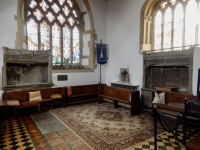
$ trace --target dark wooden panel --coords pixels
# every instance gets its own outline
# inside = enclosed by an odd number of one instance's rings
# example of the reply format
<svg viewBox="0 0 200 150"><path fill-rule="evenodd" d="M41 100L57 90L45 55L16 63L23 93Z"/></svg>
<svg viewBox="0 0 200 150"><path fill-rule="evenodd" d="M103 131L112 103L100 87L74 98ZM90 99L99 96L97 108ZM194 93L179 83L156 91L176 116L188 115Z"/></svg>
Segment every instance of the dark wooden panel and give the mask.
<svg viewBox="0 0 200 150"><path fill-rule="evenodd" d="M71 86L72 94L73 95L69 95L71 96L66 95L66 104L68 105L72 104L83 103L91 101L96 101L98 97L98 91L101 92L103 92L103 88L102 88L104 84L90 84L88 85L81 85ZM65 86L64 88L66 93L68 93L67 90L68 90Z"/></svg>
<svg viewBox="0 0 200 150"><path fill-rule="evenodd" d="M131 114L131 115L135 115L139 114L140 110L140 92L138 91L131 90L122 88L118 88L111 86L101 86L100 88L100 92L102 92L98 94L98 103L102 103L103 101L102 97L103 98L107 98L114 101L114 108L117 108L118 106L118 102L126 103L127 104L131 105L131 110L130 108Z"/></svg>

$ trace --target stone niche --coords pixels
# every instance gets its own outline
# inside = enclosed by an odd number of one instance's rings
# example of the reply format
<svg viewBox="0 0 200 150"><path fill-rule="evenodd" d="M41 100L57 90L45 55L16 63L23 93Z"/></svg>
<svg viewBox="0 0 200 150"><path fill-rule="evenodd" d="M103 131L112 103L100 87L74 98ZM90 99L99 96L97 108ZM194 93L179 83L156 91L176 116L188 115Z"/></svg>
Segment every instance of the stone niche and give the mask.
<svg viewBox="0 0 200 150"><path fill-rule="evenodd" d="M118 82L130 84L131 82L130 77L131 77L129 73L129 68L120 68L119 81L116 82Z"/></svg>
<svg viewBox="0 0 200 150"><path fill-rule="evenodd" d="M178 89L179 92L184 92L190 94L192 93L192 76L193 68L192 70L193 64L193 58L194 50L195 49L191 48L190 49L178 51L160 52L148 53L144 53L143 56L143 88L153 89L157 86L166 86L179 88Z"/></svg>
<svg viewBox="0 0 200 150"><path fill-rule="evenodd" d="M45 87L43 88L48 87L53 85L52 81L51 64L51 51L34 51L20 50L10 49L6 47L3 47L3 57L2 78L2 90L6 92L7 91L14 91L27 90L40 88Z"/></svg>

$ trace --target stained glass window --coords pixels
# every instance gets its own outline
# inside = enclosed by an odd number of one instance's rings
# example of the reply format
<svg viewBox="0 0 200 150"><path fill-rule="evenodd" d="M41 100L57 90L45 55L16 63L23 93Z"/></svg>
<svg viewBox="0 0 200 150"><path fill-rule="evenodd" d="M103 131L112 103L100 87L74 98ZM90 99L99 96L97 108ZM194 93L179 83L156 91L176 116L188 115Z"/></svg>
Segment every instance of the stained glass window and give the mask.
<svg viewBox="0 0 200 150"><path fill-rule="evenodd" d="M66 24L63 28L63 58L68 59L69 59L70 63L71 58L70 55L71 57L70 45L70 41L71 33L70 29Z"/></svg>
<svg viewBox="0 0 200 150"><path fill-rule="evenodd" d="M80 33L77 27L74 27L73 32L73 63L76 63L80 61L80 53L79 49L80 45L79 46L80 42L80 38L79 40Z"/></svg>
<svg viewBox="0 0 200 150"><path fill-rule="evenodd" d="M37 50L38 50L38 31L37 33L38 29L38 24L32 19L30 19L27 23L27 37L28 35L27 41L28 45L28 49Z"/></svg>
<svg viewBox="0 0 200 150"><path fill-rule="evenodd" d="M173 34L174 38L174 42L173 40L174 46L175 47L183 46L182 45L183 41L182 39L183 33L183 29L182 31L183 27L183 14L184 16L183 9L183 5L179 3L175 8L174 13L174 33L173 31L174 35Z"/></svg>
<svg viewBox="0 0 200 150"><path fill-rule="evenodd" d="M186 45L194 45L195 43L195 31L196 21L197 19L192 15L197 14L197 9L196 2L195 0L191 0L189 1L188 2L188 3L186 7L185 27L185 37Z"/></svg>
<svg viewBox="0 0 200 150"><path fill-rule="evenodd" d="M164 15L165 20L164 21L164 41L163 48L170 48L171 46L171 36L172 22L172 13L171 8L167 8Z"/></svg>
<svg viewBox="0 0 200 150"><path fill-rule="evenodd" d="M40 26L40 31L41 39L41 43L40 47L41 45L40 49L42 50L46 50L50 49L50 28L48 24L44 21L43 21Z"/></svg>
<svg viewBox="0 0 200 150"><path fill-rule="evenodd" d="M162 12L158 11L155 18L155 23L154 36L155 34L154 39L154 45L155 49L160 49L161 47L161 31L162 33L161 26L162 22L161 13Z"/></svg>
<svg viewBox="0 0 200 150"><path fill-rule="evenodd" d="M153 34L153 38L154 44L153 49L156 50L165 50L169 48L174 48L174 49L187 46L193 45L200 44L200 19L196 19L200 17L200 0L166 0L161 3L159 8L155 14L154 17L153 30L154 28Z"/></svg>
<svg viewBox="0 0 200 150"><path fill-rule="evenodd" d="M27 10L25 10L27 35L27 46L28 50L38 50L42 51L51 49L52 53L52 59L53 69L61 69L65 68L65 62L68 61L71 65L75 64L79 64L81 63L80 59L81 55L80 48L81 36L80 15L80 11L74 5L73 1L69 0L30 0L30 2Z"/></svg>

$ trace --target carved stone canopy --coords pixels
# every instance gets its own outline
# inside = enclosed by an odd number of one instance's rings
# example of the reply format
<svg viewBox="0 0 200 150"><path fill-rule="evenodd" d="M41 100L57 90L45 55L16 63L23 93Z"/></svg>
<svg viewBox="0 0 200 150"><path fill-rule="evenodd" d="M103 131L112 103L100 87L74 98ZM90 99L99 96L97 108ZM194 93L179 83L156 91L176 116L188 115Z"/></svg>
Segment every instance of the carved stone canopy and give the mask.
<svg viewBox="0 0 200 150"><path fill-rule="evenodd" d="M143 88L150 88L154 89L157 86L167 86L178 87L179 91L182 91L191 94L192 92L192 76L193 68L192 70L193 64L193 60L194 48L191 48L191 49L179 51L160 52L150 53L143 53Z"/></svg>
<svg viewBox="0 0 200 150"><path fill-rule="evenodd" d="M14 91L22 89L32 89L37 87L41 87L52 86L51 63L51 51L32 51L20 50L10 49L6 47L3 47L3 62L2 75L3 81L2 79L3 85L3 90L6 91Z"/></svg>

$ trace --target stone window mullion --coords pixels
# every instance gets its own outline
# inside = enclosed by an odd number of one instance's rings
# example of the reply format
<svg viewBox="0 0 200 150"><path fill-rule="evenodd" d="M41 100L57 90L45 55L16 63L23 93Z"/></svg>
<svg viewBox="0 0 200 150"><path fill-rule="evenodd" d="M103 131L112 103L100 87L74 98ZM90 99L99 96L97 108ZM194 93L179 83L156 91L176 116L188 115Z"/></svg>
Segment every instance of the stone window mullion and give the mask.
<svg viewBox="0 0 200 150"><path fill-rule="evenodd" d="M164 45L163 47L164 41L164 11L161 11L162 15L162 23L161 27L162 25L161 32L161 38L162 36L161 41L161 49L163 49Z"/></svg>
<svg viewBox="0 0 200 150"><path fill-rule="evenodd" d="M174 11L175 7L172 7L172 17L171 24L172 26L171 30L172 28L171 33L171 47L175 46L174 45Z"/></svg>
<svg viewBox="0 0 200 150"><path fill-rule="evenodd" d="M41 48L41 41L40 28L41 23L39 22L37 22L38 26L38 49L40 52Z"/></svg>
<svg viewBox="0 0 200 150"><path fill-rule="evenodd" d="M185 46L185 41L186 43L185 38L185 24L186 16L185 12L186 10L186 6L184 2L183 7L184 5L183 10L184 13L182 14L184 14L183 19L183 34L182 38L183 44L181 45Z"/></svg>
<svg viewBox="0 0 200 150"><path fill-rule="evenodd" d="M154 42L155 38L154 40L155 37L153 35L151 41L151 48L152 46L151 50L154 46ZM155 29L155 26L153 25L151 27L152 31L152 35ZM155 17L153 17L152 20L153 20L153 24L156 24L155 23Z"/></svg>
<svg viewBox="0 0 200 150"><path fill-rule="evenodd" d="M199 36L198 32L199 34L199 28L198 30L199 24L199 19L196 20L196 23L195 32L196 30L195 34L196 38L195 39L195 44L200 44L198 43L199 39L198 41ZM197 6L197 14L196 15L198 19L200 17L199 14L199 5L198 4L199 0L196 0Z"/></svg>
<svg viewBox="0 0 200 150"><path fill-rule="evenodd" d="M71 54L71 58L70 56L71 61L70 64L74 63L73 62L73 39L72 41L73 37L73 31L72 33L73 29L71 27L70 30L71 28L70 33L71 31L70 37L71 35L70 40L71 38L70 43L70 48L71 52L70 50Z"/></svg>

